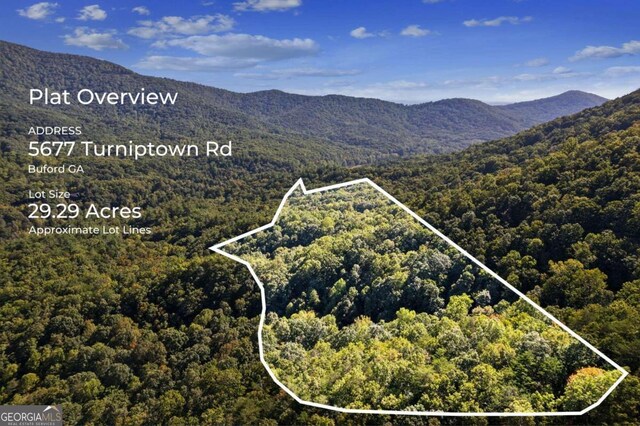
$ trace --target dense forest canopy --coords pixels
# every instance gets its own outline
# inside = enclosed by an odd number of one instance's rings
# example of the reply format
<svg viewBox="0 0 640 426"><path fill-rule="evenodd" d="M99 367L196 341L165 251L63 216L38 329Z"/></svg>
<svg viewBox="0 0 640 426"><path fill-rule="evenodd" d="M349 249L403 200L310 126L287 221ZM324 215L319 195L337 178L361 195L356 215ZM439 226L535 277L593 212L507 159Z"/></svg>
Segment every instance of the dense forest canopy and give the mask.
<svg viewBox="0 0 640 426"><path fill-rule="evenodd" d="M152 119L157 112L70 110L28 107L21 101L26 84L60 82L65 57L2 44L0 85L6 96L0 97L0 172L4 183L0 195L0 402L8 404L62 404L68 424L301 424L330 425L340 423L456 424L456 419L357 416L333 413L299 405L275 385L259 361L256 335L261 307L259 290L245 268L205 248L269 222L286 190L302 175L309 188L368 176L632 373L601 405L583 417L522 419L523 423L633 424L640 416L640 338L637 333L640 309L640 91L580 113L543 124L509 138L478 145L459 153L410 159L364 167L343 167L380 161L383 157L362 147L325 145L321 140L292 134L219 110L192 109L189 121L185 111L172 111L167 127ZM225 160L193 159L160 160L86 159L88 174L70 179L58 175L36 176L26 174L26 166L34 161L24 154L29 124L76 125L79 121L96 141L114 142L126 134L129 139L168 141L218 138L239 140L238 154ZM29 236L25 193L34 185L78 192L77 203L97 202L108 205L137 204L144 208L144 216L130 224L153 227L151 236L53 236L45 238ZM119 79L131 73L104 62L81 61L69 85L95 79L114 89L133 89ZM599 370L582 371L584 381L572 381L578 394L597 387ZM473 418L467 422L513 424L507 419ZM344 152L366 161L344 161ZM12 74L17 68L29 71L26 75ZM207 97L198 85L193 94Z"/></svg>
<svg viewBox="0 0 640 426"><path fill-rule="evenodd" d="M223 247L223 251L236 255L251 264L264 287L267 317L263 338L266 362L281 382L303 400L351 409L468 412L535 412L580 411L595 403L622 374L519 296L475 264L366 181L340 189L304 194L299 186L294 187L274 225ZM575 390L588 388L587 395Z"/></svg>

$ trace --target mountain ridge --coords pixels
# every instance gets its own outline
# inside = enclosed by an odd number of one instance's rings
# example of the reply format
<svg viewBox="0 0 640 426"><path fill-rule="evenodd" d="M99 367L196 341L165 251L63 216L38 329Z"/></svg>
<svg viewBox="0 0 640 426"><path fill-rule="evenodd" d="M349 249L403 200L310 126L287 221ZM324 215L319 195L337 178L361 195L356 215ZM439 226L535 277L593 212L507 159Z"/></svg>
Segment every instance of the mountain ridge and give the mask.
<svg viewBox="0 0 640 426"><path fill-rule="evenodd" d="M472 146L462 152L397 159L373 166L341 167L330 161L347 152L363 162L379 158L376 149L300 137L229 110L207 108L199 86L185 95L197 102L191 110L176 108L30 108L14 79L22 74L6 75L11 60L32 73L33 81L64 71L54 56L32 62L29 55L0 56L0 86L13 88L0 98L1 133L0 166L5 180L0 195L0 268L1 284L0 343L0 401L4 404L62 404L67 424L259 424L344 424L345 414L311 409L284 395L263 368L256 341L262 307L261 294L245 266L210 253L206 247L270 222L285 192L302 176L310 189L367 176L572 329L632 373L596 408L580 418L587 424L636 424L640 414L640 337L636 330L640 306L640 91L579 113L536 126L511 137ZM28 126L48 122L79 124L95 141L116 141L123 136L142 141L227 136L242 143L232 157L224 159L190 158L132 159L86 157L87 174L31 175L25 166L35 161L23 153ZM105 224L153 227L153 235L108 236L76 235L29 236L31 225L68 226L68 219L29 220L28 189L68 189L78 205L143 206L145 215L137 221L110 219ZM534 338L526 340L526 350L513 367L528 366L542 379L551 377L560 385L567 383L558 359L581 359L573 350L550 357L546 334L532 331ZM495 329L473 325L464 332L482 345L464 357L446 359L440 374L425 373L424 380L409 379L420 388L442 378L451 383L467 380L449 367L454 361L472 365L486 359L503 359L504 346L486 342L481 333ZM593 367L571 377L562 402L578 404L603 375ZM505 381L483 368L461 395L463 403L479 392L502 402L514 392L486 393ZM162 89L162 79L120 79L116 69L104 65L106 76L95 89L132 88L139 82L152 81ZM87 75L82 69L71 72L61 82L77 88ZM380 423L380 417L348 414L353 425ZM458 345L461 329L448 326L442 342ZM403 324L407 336L422 336L418 322L412 319ZM338 377L358 394L370 387ZM95 225L94 220L80 217L72 224ZM519 335L536 329L528 322ZM452 425L455 418L431 419ZM304 265L312 279L322 276ZM279 149L266 155L254 149ZM393 256L379 266L394 265ZM562 417L539 419L561 423ZM47 64L46 73L33 68ZM388 352L377 350L371 359ZM298 163L306 155L307 167Z"/></svg>
<svg viewBox="0 0 640 426"><path fill-rule="evenodd" d="M358 98L341 95L311 96L292 94L276 90L240 93L190 82L141 75L120 65L86 56L41 51L9 42L0 41L0 86L8 96L1 102L19 110L31 110L34 116L43 115L50 120L63 114L79 117L88 113L98 120L102 115L113 116L113 125L121 126L117 119L119 115L134 112L140 126L156 129L162 124L164 136L171 139L193 137L193 133L184 130L198 128L198 133L224 136L229 133L251 132L251 139L258 139L266 133L290 140L293 145L308 146L319 143L332 150L341 158L351 158L350 162L358 162L354 156L371 158L422 153L437 153L455 151L475 143L510 136L533 125L603 103L604 98L582 92L568 92L554 97L512 105L494 106L475 100L455 98L413 105L404 105L372 98ZM98 107L48 107L24 105L27 88L47 85L54 89L88 86L95 90L130 90L141 87L181 92L178 102L183 102L182 108Z"/></svg>

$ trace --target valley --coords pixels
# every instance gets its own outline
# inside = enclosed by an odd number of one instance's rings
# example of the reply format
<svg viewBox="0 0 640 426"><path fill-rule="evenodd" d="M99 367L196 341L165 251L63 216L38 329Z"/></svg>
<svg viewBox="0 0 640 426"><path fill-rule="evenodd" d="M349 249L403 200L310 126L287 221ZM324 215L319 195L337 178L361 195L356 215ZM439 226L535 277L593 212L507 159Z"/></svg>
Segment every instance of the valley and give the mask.
<svg viewBox="0 0 640 426"><path fill-rule="evenodd" d="M261 308L260 291L246 269L206 248L269 222L288 188L302 176L310 188L369 177L631 373L601 405L581 418L566 418L567 423L632 424L640 417L640 342L637 333L640 299L640 91L609 101L578 92L522 105L491 106L478 101L457 99L407 106L382 101L338 96L308 97L273 91L240 94L194 84L139 75L115 64L79 56L51 53L4 42L0 43L0 124L0 172L5 180L0 195L0 400L6 404L61 403L69 424L116 423L125 417L130 424L256 424L263 420L272 424L412 423L408 419L335 413L299 405L274 384L259 360L257 334ZM71 164L28 157L29 128L36 126L77 126L81 123L83 136L110 145L123 139L166 143L233 140L232 157L139 158L83 157L84 174L28 174L28 167L65 167ZM70 192L79 207L139 206L144 213L140 218L114 218L98 225L153 231L149 233L29 235L28 190L33 187ZM65 81L77 87L90 86L97 92L129 92L138 88L179 93L176 103L159 109L148 105L27 105L29 87L49 87L60 91ZM544 367L562 377L547 389L558 394L574 382L570 406L581 407L591 396L576 384L597 382L604 372L550 363ZM342 333L357 332L356 316L365 312L397 331L414 314L380 309L366 311L359 287L353 312ZM450 323L434 309L422 309L421 323ZM60 218L37 221L43 229L67 226ZM461 330L472 330L474 306L469 304ZM457 424L452 418L424 418L422 424ZM78 229L92 229L95 223L81 217L74 223ZM300 287L299 298L313 309L310 293ZM502 404L500 395L474 394L474 398L492 398L489 403ZM478 418L477 424L509 424L507 420ZM284 329L290 320L277 317L270 325ZM381 342L390 358L396 341ZM524 419L527 423L551 424L549 418ZM486 376L481 368L474 377L480 388ZM465 398L457 397L446 403L463 404ZM520 384L535 393L533 382ZM347 355L334 345L335 357ZM331 289L338 280L320 283ZM60 135L64 141L77 135ZM319 318L332 312L318 311Z"/></svg>

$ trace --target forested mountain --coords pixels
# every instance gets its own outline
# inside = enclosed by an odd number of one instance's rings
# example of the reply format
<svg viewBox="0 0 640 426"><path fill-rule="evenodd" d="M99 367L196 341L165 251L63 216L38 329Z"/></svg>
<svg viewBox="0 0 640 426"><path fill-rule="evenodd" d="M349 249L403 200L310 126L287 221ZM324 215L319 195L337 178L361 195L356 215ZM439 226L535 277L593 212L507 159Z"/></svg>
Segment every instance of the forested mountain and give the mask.
<svg viewBox="0 0 640 426"><path fill-rule="evenodd" d="M521 117L525 120L528 120L529 127L539 123L549 121L555 118L566 115L597 105L604 103L607 99L601 97L596 95L579 91L573 90L552 97L500 106L498 108Z"/></svg>
<svg viewBox="0 0 640 426"><path fill-rule="evenodd" d="M354 145L390 149L395 153L405 154L415 152L444 152L459 149L476 142L499 138L563 115L567 115L600 104L607 99L579 91L569 92L550 98L517 104L500 106L493 106L471 99L450 99L409 106L373 99L355 98L336 95L317 97L288 94L280 91L266 91L237 96L227 100L241 111L247 111L267 122L310 136L317 136Z"/></svg>
<svg viewBox="0 0 640 426"><path fill-rule="evenodd" d="M0 88L4 95L0 103L3 114L21 134L27 118L38 119L41 124L71 122L78 118L92 128L92 134L107 136L112 131L127 132L132 138L152 135L161 140L204 137L234 138L244 143L245 152L254 151L264 152L266 145L276 147L276 151L289 153L299 161L303 158L318 160L309 146L321 144L326 158L348 164L363 164L391 154L434 153L458 150L473 143L507 136L547 120L601 104L605 99L582 92L568 92L555 97L526 103L503 106L492 106L471 99L453 99L408 106L378 100L340 96L304 96L272 91L242 94L195 84L140 75L117 65L87 57L45 52L6 42L0 42ZM178 102L174 107L134 106L59 106L53 107L27 106L29 88L45 88L52 90L89 88L95 91L135 91L143 87L147 90L179 92ZM12 128L5 130L5 136L12 137ZM262 144L253 143L261 138Z"/></svg>
<svg viewBox="0 0 640 426"><path fill-rule="evenodd" d="M640 415L640 356L640 340L637 336L637 318L640 313L640 197L640 90L599 107L541 125L510 138L478 145L456 154L403 161L385 167L333 173L330 179L340 181L363 175L375 176L376 181L463 247L467 248L487 265L619 363L633 372L603 405L575 423L600 423L631 422Z"/></svg>
<svg viewBox="0 0 640 426"><path fill-rule="evenodd" d="M4 42L0 59L0 123L2 130L0 170L3 180L0 200L0 402L15 404L62 403L68 424L319 424L457 424L459 419L353 416L300 406L274 384L259 361L256 335L261 307L259 290L245 268L205 248L269 222L286 190L302 175L308 188L368 176L548 310L631 373L599 408L580 418L522 419L525 424L634 424L640 416L640 339L637 332L640 304L640 91L571 116L560 118L505 139L477 145L458 153L408 159L365 167L340 167L343 154L351 154L355 165L383 158L365 147L326 144L324 140L304 137L235 110L210 106L211 93L234 97L231 93L173 81L142 77L103 61L40 52ZM88 170L84 176L27 175L27 164L47 162L23 154L28 126L48 124L84 125L88 136L105 142L126 139L173 142L183 139L215 138L239 140L239 152L229 159L82 159ZM79 204L142 205L144 216L128 224L153 227L151 236L28 236L27 190L38 187L70 190ZM137 89L141 83L160 91L180 86L193 109L104 108L46 108L26 106L26 87L49 82L106 90ZM467 423L513 424L511 420L474 418ZM57 220L37 224L65 224Z"/></svg>
<svg viewBox="0 0 640 426"><path fill-rule="evenodd" d="M594 404L622 374L584 345L417 220L365 181L341 188L305 194L295 186L274 225L223 247L223 253L231 253L250 263L265 289L266 319L262 334L266 361L280 382L303 400L345 408L395 410L465 412L539 412L580 411Z"/></svg>

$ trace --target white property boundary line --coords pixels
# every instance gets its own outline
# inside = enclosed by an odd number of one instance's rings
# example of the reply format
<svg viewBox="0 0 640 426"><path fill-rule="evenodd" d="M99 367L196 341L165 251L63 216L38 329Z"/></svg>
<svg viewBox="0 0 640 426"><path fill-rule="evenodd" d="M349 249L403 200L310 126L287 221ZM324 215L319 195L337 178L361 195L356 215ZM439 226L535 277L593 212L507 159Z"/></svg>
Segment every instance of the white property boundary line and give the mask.
<svg viewBox="0 0 640 426"><path fill-rule="evenodd" d="M368 178L359 179L314 189L307 190L301 177L285 195L278 208L271 222L255 229L210 247L213 251L240 263L246 266L261 290L262 308L258 332L259 354L262 363L275 383L299 403L306 405L345 413L366 414L402 415L448 416L471 416L476 417L495 416L575 416L584 414L600 405L628 374L628 372L526 296L486 266L431 225ZM267 305L266 301L265 288L252 267L248 262L235 255L225 252L221 248L230 244L274 226L284 207L287 200L296 189L300 187L304 195L336 189L359 184L368 184L381 193L474 263L511 290L560 327L605 360L622 374L620 378L594 403L581 411L559 412L454 412L432 411L386 410L350 409L307 401L300 398L277 378L265 360L262 337Z"/></svg>

